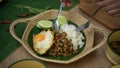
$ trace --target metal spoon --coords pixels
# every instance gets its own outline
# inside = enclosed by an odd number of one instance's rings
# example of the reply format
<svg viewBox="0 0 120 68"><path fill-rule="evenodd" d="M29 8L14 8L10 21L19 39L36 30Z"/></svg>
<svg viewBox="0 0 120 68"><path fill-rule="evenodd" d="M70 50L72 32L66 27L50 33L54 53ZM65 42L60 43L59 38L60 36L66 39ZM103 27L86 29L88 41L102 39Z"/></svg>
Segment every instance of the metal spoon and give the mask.
<svg viewBox="0 0 120 68"><path fill-rule="evenodd" d="M58 17L59 17L62 10L62 4L64 3L61 2L58 13L54 21L53 22L53 30L57 30L58 32L59 28Z"/></svg>

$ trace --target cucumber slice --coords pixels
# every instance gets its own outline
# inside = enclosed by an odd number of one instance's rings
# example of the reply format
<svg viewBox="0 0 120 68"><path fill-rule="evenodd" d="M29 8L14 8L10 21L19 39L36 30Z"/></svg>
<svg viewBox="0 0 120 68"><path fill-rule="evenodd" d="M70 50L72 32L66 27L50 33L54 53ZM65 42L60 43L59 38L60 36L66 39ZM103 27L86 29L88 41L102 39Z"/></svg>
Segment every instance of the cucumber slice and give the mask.
<svg viewBox="0 0 120 68"><path fill-rule="evenodd" d="M47 29L51 27L52 27L52 22L48 20L42 20L38 21L38 23L36 25L38 28Z"/></svg>
<svg viewBox="0 0 120 68"><path fill-rule="evenodd" d="M64 24L67 24L68 22L66 18L64 16L60 15L59 17L58 15L58 22L60 26Z"/></svg>

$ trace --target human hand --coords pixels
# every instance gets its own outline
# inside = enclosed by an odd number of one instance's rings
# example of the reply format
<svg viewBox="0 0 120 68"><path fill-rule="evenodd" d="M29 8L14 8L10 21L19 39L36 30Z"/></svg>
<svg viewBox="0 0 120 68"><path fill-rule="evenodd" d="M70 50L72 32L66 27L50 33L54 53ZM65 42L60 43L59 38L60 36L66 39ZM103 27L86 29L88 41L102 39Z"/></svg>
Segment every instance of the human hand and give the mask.
<svg viewBox="0 0 120 68"><path fill-rule="evenodd" d="M113 16L120 16L120 0L106 0L98 2L97 3L98 5L102 7L102 9L103 9L109 14Z"/></svg>
<svg viewBox="0 0 120 68"><path fill-rule="evenodd" d="M93 1L91 0L80 0L80 2L92 3L91 2Z"/></svg>
<svg viewBox="0 0 120 68"><path fill-rule="evenodd" d="M72 6L72 0L59 0L63 2L63 5L64 7L68 6ZM79 0L82 2L88 2L89 3L93 1L91 0Z"/></svg>
<svg viewBox="0 0 120 68"><path fill-rule="evenodd" d="M61 0L63 3L63 7L66 7L69 6L67 7L72 6L72 0Z"/></svg>

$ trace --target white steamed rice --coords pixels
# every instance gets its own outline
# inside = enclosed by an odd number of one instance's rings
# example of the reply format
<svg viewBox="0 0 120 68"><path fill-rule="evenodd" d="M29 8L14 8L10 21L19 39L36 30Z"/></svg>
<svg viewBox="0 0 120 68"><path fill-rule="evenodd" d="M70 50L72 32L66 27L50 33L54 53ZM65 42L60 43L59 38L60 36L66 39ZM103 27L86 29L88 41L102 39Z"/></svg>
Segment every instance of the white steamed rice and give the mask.
<svg viewBox="0 0 120 68"><path fill-rule="evenodd" d="M65 24L61 26L60 29L62 31L66 32L67 34L67 38L72 40L73 47L74 49L78 49L79 46L79 48L83 47L84 43L82 40L84 39L84 38L83 34L79 31L74 30L77 28L73 25L71 24L67 25L69 24Z"/></svg>

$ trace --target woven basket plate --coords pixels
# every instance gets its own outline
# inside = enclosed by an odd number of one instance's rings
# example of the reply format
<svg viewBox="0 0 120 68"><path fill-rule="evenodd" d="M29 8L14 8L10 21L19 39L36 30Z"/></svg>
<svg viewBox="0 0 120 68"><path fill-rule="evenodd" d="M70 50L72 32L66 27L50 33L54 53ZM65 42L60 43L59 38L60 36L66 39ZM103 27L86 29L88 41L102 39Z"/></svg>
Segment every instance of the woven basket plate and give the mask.
<svg viewBox="0 0 120 68"><path fill-rule="evenodd" d="M45 61L57 63L67 64L78 60L79 59L80 59L90 53L99 48L104 44L106 40L106 36L104 32L100 29L96 27L91 24L90 25L88 28L83 31L85 33L86 39L86 43L84 48L82 52L70 59L65 61L61 60L57 60L45 58L42 57L37 55L30 46L28 42L28 38L31 30L35 27L36 23L40 20L47 19L54 19L56 16L58 11L56 10L49 10L47 11L46 11L33 17L27 19L23 19L15 20L10 26L10 32L13 37L22 44L27 51L33 56L38 59ZM73 12L66 11L62 11L61 15L65 16L69 21L73 22L77 25L81 25L87 22L88 20L82 16ZM21 22L28 23L28 24L25 31L24 32L22 39L21 39L18 37L17 36L15 33L14 28L16 24L21 23ZM97 31L101 33L102 34L101 38L102 38L98 43L97 45L93 46L94 38L94 32Z"/></svg>

